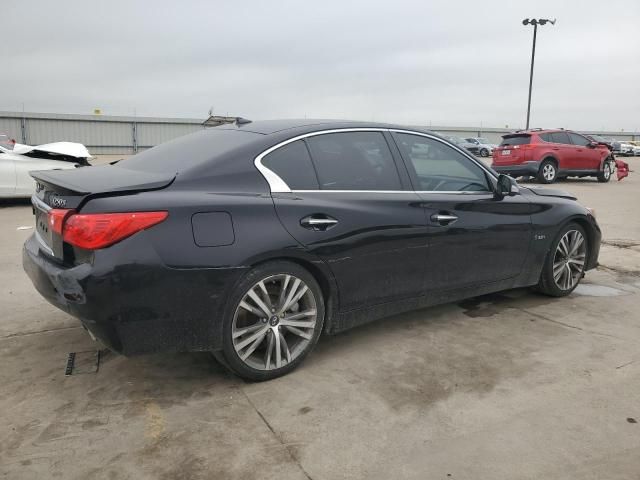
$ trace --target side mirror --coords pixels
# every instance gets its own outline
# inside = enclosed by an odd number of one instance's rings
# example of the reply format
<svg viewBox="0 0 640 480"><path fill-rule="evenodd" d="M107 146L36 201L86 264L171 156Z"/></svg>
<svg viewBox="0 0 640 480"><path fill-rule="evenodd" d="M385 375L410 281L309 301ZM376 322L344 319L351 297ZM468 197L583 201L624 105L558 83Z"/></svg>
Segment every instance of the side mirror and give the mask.
<svg viewBox="0 0 640 480"><path fill-rule="evenodd" d="M495 193L497 198L502 198L506 196L511 196L515 195L519 192L519 188L516 181L511 177L507 175L500 174L497 181Z"/></svg>

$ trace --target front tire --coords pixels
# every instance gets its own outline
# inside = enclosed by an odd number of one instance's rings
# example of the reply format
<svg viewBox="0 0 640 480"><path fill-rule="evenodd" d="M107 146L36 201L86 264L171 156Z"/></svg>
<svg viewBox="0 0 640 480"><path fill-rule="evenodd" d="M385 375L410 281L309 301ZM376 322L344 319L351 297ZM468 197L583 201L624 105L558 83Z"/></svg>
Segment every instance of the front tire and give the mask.
<svg viewBox="0 0 640 480"><path fill-rule="evenodd" d="M488 150L483 148L483 149L480 150L480 156L483 157L487 157L489 156L489 152Z"/></svg>
<svg viewBox="0 0 640 480"><path fill-rule="evenodd" d="M323 328L325 309L322 292L315 278L306 270L297 264L286 261L275 261L258 266L248 273L231 296L224 321L223 332L223 349L215 355L221 362L239 376L249 381L265 381L284 375L297 367L315 346Z"/></svg>
<svg viewBox="0 0 640 480"><path fill-rule="evenodd" d="M554 161L546 159L541 163L537 177L539 182L545 184L550 184L556 181L558 173L557 167Z"/></svg>
<svg viewBox="0 0 640 480"><path fill-rule="evenodd" d="M598 182L603 183L609 182L611 175L612 172L611 163L613 163L608 160L606 160L603 165L602 171L599 172L597 177L598 181Z"/></svg>
<svg viewBox="0 0 640 480"><path fill-rule="evenodd" d="M589 247L586 232L579 224L571 222L561 230L552 244L546 259L537 288L541 292L549 296L560 297L568 295L575 289L584 275L585 267L589 254Z"/></svg>

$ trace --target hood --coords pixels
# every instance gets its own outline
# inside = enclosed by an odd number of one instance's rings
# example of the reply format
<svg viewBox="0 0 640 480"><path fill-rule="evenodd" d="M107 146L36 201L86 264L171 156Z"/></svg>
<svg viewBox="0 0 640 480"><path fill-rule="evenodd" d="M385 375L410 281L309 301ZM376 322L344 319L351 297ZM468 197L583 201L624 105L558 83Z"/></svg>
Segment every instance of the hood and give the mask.
<svg viewBox="0 0 640 480"><path fill-rule="evenodd" d="M567 192L561 190L541 187L534 186L530 186L522 187L520 188L525 188L537 195L541 196L556 197L569 199L573 200L577 200L577 197Z"/></svg>
<svg viewBox="0 0 640 480"><path fill-rule="evenodd" d="M47 154L61 155L79 158L92 158L86 147L83 144L71 142L55 142L51 143L34 146L20 144L16 144L13 148L12 153L25 155L30 153L34 154L40 152Z"/></svg>

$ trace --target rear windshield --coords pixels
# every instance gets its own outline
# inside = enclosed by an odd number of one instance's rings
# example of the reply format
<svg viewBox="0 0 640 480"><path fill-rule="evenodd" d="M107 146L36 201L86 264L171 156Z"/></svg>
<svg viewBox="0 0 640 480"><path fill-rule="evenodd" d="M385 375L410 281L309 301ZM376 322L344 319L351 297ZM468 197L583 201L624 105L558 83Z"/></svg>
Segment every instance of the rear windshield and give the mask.
<svg viewBox="0 0 640 480"><path fill-rule="evenodd" d="M502 141L500 145L502 146L513 145L518 145L529 144L531 136L529 135L513 135L509 136L505 136Z"/></svg>
<svg viewBox="0 0 640 480"><path fill-rule="evenodd" d="M115 164L128 169L158 173L173 173L180 172L202 164L233 150L263 136L263 135L251 132L227 129L219 129L215 127L198 132L183 136L140 153Z"/></svg>

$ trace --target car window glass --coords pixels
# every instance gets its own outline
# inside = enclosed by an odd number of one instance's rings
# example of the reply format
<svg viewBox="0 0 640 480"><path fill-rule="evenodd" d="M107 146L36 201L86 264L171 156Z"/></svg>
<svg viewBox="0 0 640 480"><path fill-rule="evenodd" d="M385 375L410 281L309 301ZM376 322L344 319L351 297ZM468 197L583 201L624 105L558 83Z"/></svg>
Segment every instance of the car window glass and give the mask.
<svg viewBox="0 0 640 480"><path fill-rule="evenodd" d="M502 141L500 145L503 146L521 145L530 143L530 135L513 135L509 136L505 136Z"/></svg>
<svg viewBox="0 0 640 480"><path fill-rule="evenodd" d="M591 143L590 142L589 140L581 135L573 133L569 133L569 135L573 144L581 146L586 146Z"/></svg>
<svg viewBox="0 0 640 480"><path fill-rule="evenodd" d="M488 181L483 169L461 153L444 143L427 137L408 134L397 134L396 139L403 156L410 160L415 170L419 184L415 189L423 191L490 191Z"/></svg>
<svg viewBox="0 0 640 480"><path fill-rule="evenodd" d="M308 151L304 143L300 139L277 149L264 157L261 163L265 166L281 177L284 181L291 189L306 190L318 189L318 183Z"/></svg>
<svg viewBox="0 0 640 480"><path fill-rule="evenodd" d="M549 133L544 133L539 135L539 137L545 142L553 142L553 140L551 138L551 134Z"/></svg>
<svg viewBox="0 0 640 480"><path fill-rule="evenodd" d="M550 134L553 143L566 144L571 144L571 142L567 133L565 132L553 132Z"/></svg>
<svg viewBox="0 0 640 480"><path fill-rule="evenodd" d="M401 185L398 173L390 151L383 134L379 132L345 132L313 136L306 139L320 184L320 189L331 190L401 190Z"/></svg>

